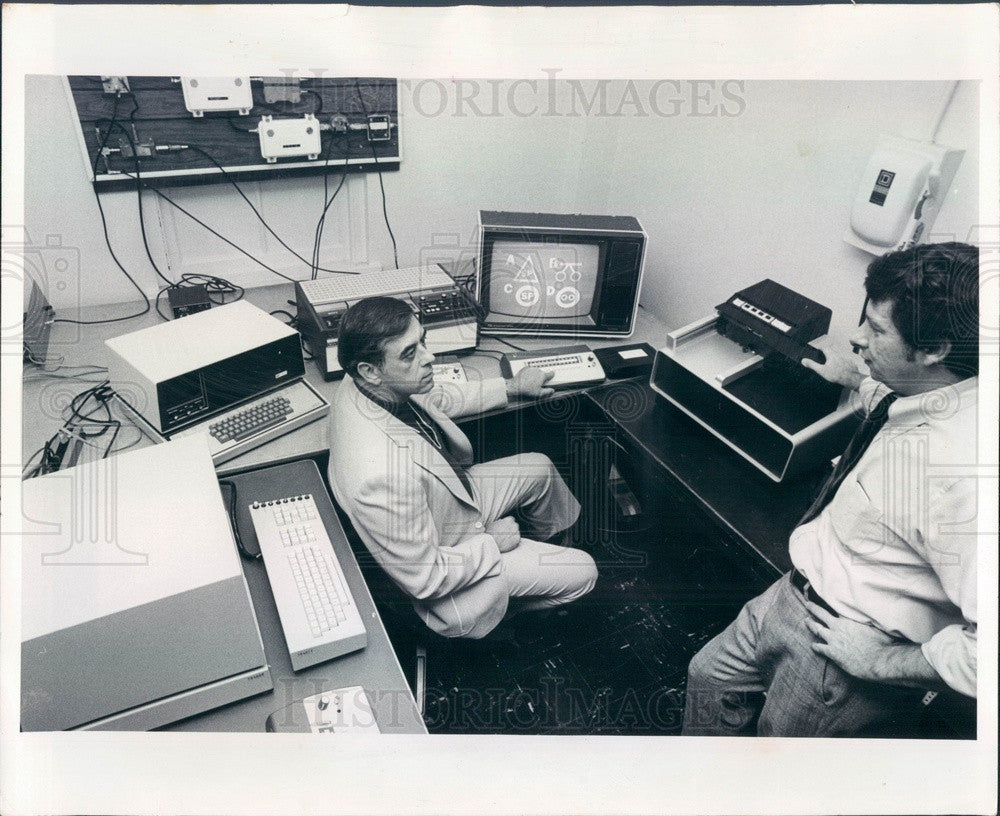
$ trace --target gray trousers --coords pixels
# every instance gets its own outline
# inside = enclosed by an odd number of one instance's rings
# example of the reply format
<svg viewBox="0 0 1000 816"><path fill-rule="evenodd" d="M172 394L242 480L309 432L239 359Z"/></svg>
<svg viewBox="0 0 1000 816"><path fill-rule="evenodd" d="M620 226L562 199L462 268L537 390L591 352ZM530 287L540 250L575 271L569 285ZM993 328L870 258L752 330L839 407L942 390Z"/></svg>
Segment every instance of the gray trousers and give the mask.
<svg viewBox="0 0 1000 816"><path fill-rule="evenodd" d="M804 624L809 617L803 596L791 583L787 573L760 595L747 603L733 623L696 653L689 666L683 734L687 735L832 736L912 736L919 716L923 690L879 684L854 678L810 648L815 639Z"/></svg>

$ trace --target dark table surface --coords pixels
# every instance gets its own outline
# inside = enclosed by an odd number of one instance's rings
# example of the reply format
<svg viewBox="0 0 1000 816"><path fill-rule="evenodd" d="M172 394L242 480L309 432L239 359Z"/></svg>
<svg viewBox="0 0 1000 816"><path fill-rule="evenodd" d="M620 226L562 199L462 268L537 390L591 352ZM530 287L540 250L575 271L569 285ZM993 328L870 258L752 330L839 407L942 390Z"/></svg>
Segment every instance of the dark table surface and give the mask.
<svg viewBox="0 0 1000 816"><path fill-rule="evenodd" d="M641 378L607 384L589 389L586 395L654 461L690 493L709 515L749 546L779 572L792 568L787 548L789 535L808 506L824 477L824 472L817 470L775 483L702 427L655 393Z"/></svg>

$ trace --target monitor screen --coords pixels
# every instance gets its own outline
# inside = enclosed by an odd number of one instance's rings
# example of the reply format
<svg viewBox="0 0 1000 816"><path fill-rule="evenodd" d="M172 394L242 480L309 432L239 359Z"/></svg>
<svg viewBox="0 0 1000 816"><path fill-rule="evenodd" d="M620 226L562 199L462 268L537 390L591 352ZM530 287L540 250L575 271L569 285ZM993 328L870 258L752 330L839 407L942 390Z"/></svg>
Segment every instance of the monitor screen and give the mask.
<svg viewBox="0 0 1000 816"><path fill-rule="evenodd" d="M534 213L480 210L480 237L475 291L481 307L481 330L484 334L577 337L619 337L631 334L638 305L646 236L637 220L630 216Z"/></svg>
<svg viewBox="0 0 1000 816"><path fill-rule="evenodd" d="M492 247L488 301L490 314L506 318L514 325L559 321L574 325L583 320L592 324L591 314L599 276L600 246L596 243L573 242L557 243L540 243L522 240L495 240Z"/></svg>

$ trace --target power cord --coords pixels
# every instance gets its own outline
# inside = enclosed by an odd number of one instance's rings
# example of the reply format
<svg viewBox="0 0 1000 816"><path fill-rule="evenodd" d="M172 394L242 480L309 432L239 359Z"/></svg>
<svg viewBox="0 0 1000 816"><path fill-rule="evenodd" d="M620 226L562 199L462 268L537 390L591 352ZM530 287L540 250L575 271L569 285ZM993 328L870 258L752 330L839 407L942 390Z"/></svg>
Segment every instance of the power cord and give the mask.
<svg viewBox="0 0 1000 816"><path fill-rule="evenodd" d="M523 347L521 347L513 343L507 341L499 337L490 335L490 338L510 347L511 348L517 351L528 351Z"/></svg>
<svg viewBox="0 0 1000 816"><path fill-rule="evenodd" d="M135 180L154 193L221 240L266 270L294 284L297 280L278 271L261 261L250 253L209 226L188 211L156 187L152 185L147 181L141 180L126 171L122 171L122 175Z"/></svg>
<svg viewBox="0 0 1000 816"><path fill-rule="evenodd" d="M106 378L98 384L75 395L68 406L69 415L60 428L41 448L30 456L22 472L23 478L32 478L59 470L71 439L77 439L84 444L93 445L88 440L99 438L111 431L111 436L102 456L106 458L112 451L121 428L121 422L112 416L109 401L115 392ZM91 399L97 404L85 413L84 408ZM41 460L32 469L32 463L40 454ZM104 417L94 416L103 410Z"/></svg>
<svg viewBox="0 0 1000 816"><path fill-rule="evenodd" d="M386 196L384 186L383 176L374 143L369 140L369 144L378 175L381 193L382 207L384 219L388 232L392 242L395 268L399 270L398 256L396 240L391 227L387 213ZM354 83L359 101L366 121L368 121L369 113L362 94L359 83L356 77Z"/></svg>
<svg viewBox="0 0 1000 816"><path fill-rule="evenodd" d="M220 487L227 487L231 490L228 505L228 515L235 542L240 555L247 560L253 561L261 559L262 555L259 551L255 553L250 552L245 546L243 542L240 534L236 511L237 489L235 484L230 480L219 480Z"/></svg>
<svg viewBox="0 0 1000 816"><path fill-rule="evenodd" d="M64 318L55 318L52 323L64 323L76 325L94 325L119 322L136 318L148 313L151 308L151 302L137 282L127 271L118 258L111 244L105 214L96 180L97 167L104 148L110 135L110 128L100 144L95 154L92 166L92 178L94 194L100 216L104 238L109 252L116 265L122 273L138 291L145 304L143 310L131 315L107 319L86 321ZM116 121L120 96L116 94L111 121ZM133 95L133 103L137 105Z"/></svg>
<svg viewBox="0 0 1000 816"><path fill-rule="evenodd" d="M189 144L186 148L200 154L210 161L220 172L223 176L236 190L268 232L277 240L279 244L303 263L309 265L312 269L313 265L293 249L274 231L229 172L209 153L204 149L198 146ZM343 270L324 269L320 271L339 273L346 272ZM359 274L354 272L347 272L347 274ZM324 174L324 183L326 178Z"/></svg>
<svg viewBox="0 0 1000 816"><path fill-rule="evenodd" d="M324 162L324 170L323 179L324 189L323 196L325 204L317 224L314 239L312 266L312 280L316 279L320 270L319 263L323 230L324 230L326 214L345 183L348 171L348 157L345 152L343 169L340 181L332 196L328 196L329 186L327 169L330 161L329 151L333 143L332 135L327 147Z"/></svg>

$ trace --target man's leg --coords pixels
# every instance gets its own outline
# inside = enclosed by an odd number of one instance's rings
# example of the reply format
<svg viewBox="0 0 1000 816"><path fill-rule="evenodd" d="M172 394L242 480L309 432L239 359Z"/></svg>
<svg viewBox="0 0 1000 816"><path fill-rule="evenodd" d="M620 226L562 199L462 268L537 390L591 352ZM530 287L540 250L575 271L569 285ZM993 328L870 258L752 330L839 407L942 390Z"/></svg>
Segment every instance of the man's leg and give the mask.
<svg viewBox="0 0 1000 816"><path fill-rule="evenodd" d="M571 526L579 516L580 505L547 456L539 453L526 453L494 460L472 466L467 472L474 487L475 497L486 518L491 521L499 519L518 511L527 526L522 535L548 539Z"/></svg>
<svg viewBox="0 0 1000 816"><path fill-rule="evenodd" d="M847 674L835 664L812 650L816 639L806 627L809 616L802 593L785 576L779 594L758 650L759 659L774 667L765 705L759 719L758 734L762 736L850 737L855 736L912 736L919 714L922 691L859 680Z"/></svg>
<svg viewBox="0 0 1000 816"><path fill-rule="evenodd" d="M769 680L767 669L758 664L758 645L766 619L777 599L782 578L778 580L768 590L745 604L738 616L725 630L710 641L694 656L689 664L683 730L684 735L708 736L712 735L727 736L751 735L756 733L757 720Z"/></svg>
<svg viewBox="0 0 1000 816"><path fill-rule="evenodd" d="M520 544L514 549L502 554L503 575L506 580L511 598L520 600L517 604L512 603L510 609L514 611L528 611L558 606L576 600L592 590L598 577L596 565L590 555L580 550L522 538Z"/></svg>
<svg viewBox="0 0 1000 816"><path fill-rule="evenodd" d="M735 622L694 657L690 666L684 732L691 735L830 736L907 736L919 709L920 691L865 682L851 677L812 649L815 639L805 626L809 615L802 595L786 574L762 595L748 603ZM752 694L766 690L766 700L762 707Z"/></svg>

